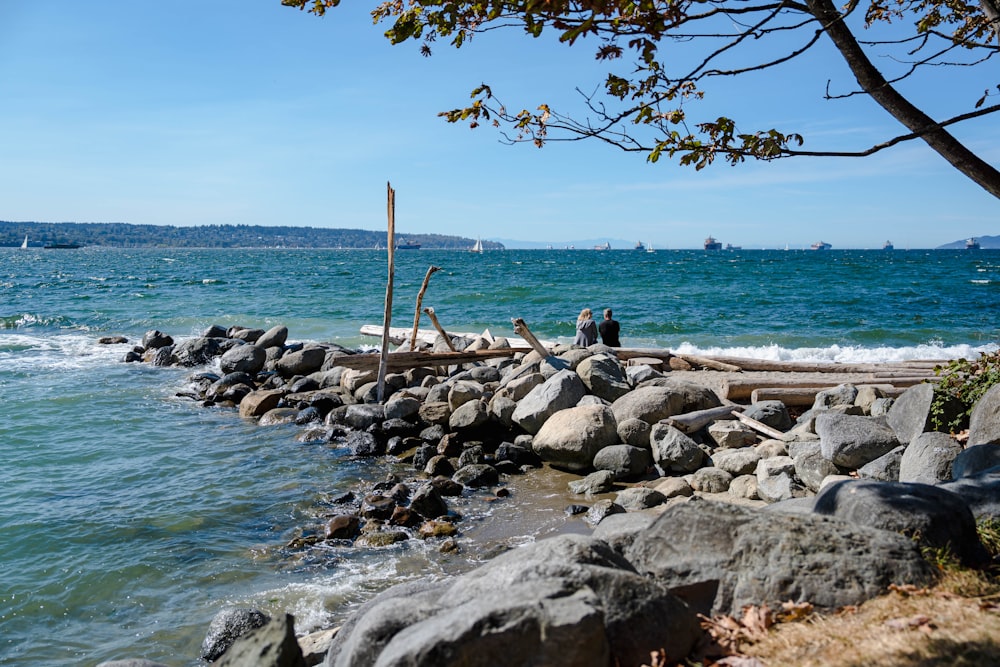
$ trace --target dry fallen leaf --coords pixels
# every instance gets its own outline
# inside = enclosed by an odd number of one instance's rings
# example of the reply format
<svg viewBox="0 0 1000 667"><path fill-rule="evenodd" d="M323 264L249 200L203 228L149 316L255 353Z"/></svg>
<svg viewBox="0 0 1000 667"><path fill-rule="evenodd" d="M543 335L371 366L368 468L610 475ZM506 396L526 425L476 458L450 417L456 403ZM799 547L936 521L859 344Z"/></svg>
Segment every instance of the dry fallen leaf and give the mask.
<svg viewBox="0 0 1000 667"><path fill-rule="evenodd" d="M779 622L795 622L803 620L812 615L814 611L814 606L808 602L795 603L790 601L787 601L782 604L782 610L776 615Z"/></svg>
<svg viewBox="0 0 1000 667"><path fill-rule="evenodd" d="M928 634L936 627L929 616L922 614L918 614L908 618L899 618L887 620L882 624L891 629L898 630L916 629Z"/></svg>

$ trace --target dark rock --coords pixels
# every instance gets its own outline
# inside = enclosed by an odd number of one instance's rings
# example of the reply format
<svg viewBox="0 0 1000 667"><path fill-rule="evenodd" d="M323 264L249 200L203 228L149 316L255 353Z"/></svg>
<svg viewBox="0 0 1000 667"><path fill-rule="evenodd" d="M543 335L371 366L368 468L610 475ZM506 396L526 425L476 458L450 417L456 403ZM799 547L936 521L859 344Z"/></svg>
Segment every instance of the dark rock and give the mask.
<svg viewBox="0 0 1000 667"><path fill-rule="evenodd" d="M586 505L572 504L567 506L564 511L567 515L572 516L578 515L587 512L589 508Z"/></svg>
<svg viewBox="0 0 1000 667"><path fill-rule="evenodd" d="M142 347L147 350L170 346L174 345L174 339L170 336L158 330L150 330L145 333L142 339Z"/></svg>
<svg viewBox="0 0 1000 667"><path fill-rule="evenodd" d="M453 480L449 477L443 476L437 476L430 480L429 484L443 497L456 497L461 496L464 489L463 485Z"/></svg>
<svg viewBox="0 0 1000 667"><path fill-rule="evenodd" d="M387 520L391 517L396 506L396 500L387 496L376 494L370 494L363 499L360 512L363 517L371 519L376 519Z"/></svg>
<svg viewBox="0 0 1000 667"><path fill-rule="evenodd" d="M794 426L785 404L779 400L767 400L765 401L759 401L750 405L743 413L744 415L780 431L784 432L789 430Z"/></svg>
<svg viewBox="0 0 1000 667"><path fill-rule="evenodd" d="M518 466L523 466L540 467L542 464L540 457L528 446L508 442L504 442L499 445L496 454L497 461L508 461L513 463Z"/></svg>
<svg viewBox="0 0 1000 667"><path fill-rule="evenodd" d="M238 607L225 609L216 614L211 622L201 647L201 658L207 661L214 661L229 649L237 639L255 629L263 626L271 620L269 616L256 609Z"/></svg>
<svg viewBox="0 0 1000 667"><path fill-rule="evenodd" d="M448 507L438 490L433 485L428 483L418 488L414 494L410 502L410 508L418 513L425 518L432 519L442 516L448 513Z"/></svg>
<svg viewBox="0 0 1000 667"><path fill-rule="evenodd" d="M97 343L101 345L128 344L128 340L125 336L105 336L98 338Z"/></svg>
<svg viewBox="0 0 1000 667"><path fill-rule="evenodd" d="M952 476L956 480L967 476L971 476L1000 465L1000 446L994 444L970 445L956 457L952 465Z"/></svg>
<svg viewBox="0 0 1000 667"><path fill-rule="evenodd" d="M427 463L424 469L426 473L432 476L442 476L449 477L454 474L455 470L454 466L448 457L440 454L431 458Z"/></svg>
<svg viewBox="0 0 1000 667"><path fill-rule="evenodd" d="M695 616L683 603L633 572L630 566L603 541L576 535L564 535L504 553L475 570L443 584L414 586L382 594L346 623L331 646L326 665L333 667L366 664L402 664L428 667L445 664L473 667L492 665L545 665L555 667L606 667L611 664L636 665L648 660L650 653L664 647L670 662L685 657L700 634Z"/></svg>
<svg viewBox="0 0 1000 667"><path fill-rule="evenodd" d="M288 613L278 618L272 619L264 626L239 639L217 662L213 663L213 667L307 667L294 632L294 618Z"/></svg>
<svg viewBox="0 0 1000 667"><path fill-rule="evenodd" d="M352 539L360 533L360 518L354 515L338 515L329 520L326 526L326 539Z"/></svg>
<svg viewBox="0 0 1000 667"><path fill-rule="evenodd" d="M453 480L467 487L473 488L493 486L499 482L499 474L495 468L487 464L471 464L463 467L456 471L452 476Z"/></svg>
<svg viewBox="0 0 1000 667"><path fill-rule="evenodd" d="M190 367L207 364L222 353L220 338L194 338L182 342L174 347L172 357L173 364Z"/></svg>
<svg viewBox="0 0 1000 667"><path fill-rule="evenodd" d="M382 456L385 452L385 443L371 433L363 431L350 431L342 441L343 446L348 447L354 456L367 457Z"/></svg>
<svg viewBox="0 0 1000 667"><path fill-rule="evenodd" d="M870 527L908 536L921 544L934 548L947 548L967 566L978 566L986 562L988 557L980 541L972 513L961 497L940 487L923 484L910 484L898 482L878 482L866 480L852 480L833 484L824 489L815 499L814 510L817 514L836 517L855 525Z"/></svg>
<svg viewBox="0 0 1000 667"><path fill-rule="evenodd" d="M976 474L964 476L954 481L943 483L938 487L958 495L969 508L977 521L989 520L1000 521L1000 465Z"/></svg>
<svg viewBox="0 0 1000 667"><path fill-rule="evenodd" d="M824 610L860 603L883 593L890 583L926 585L934 579L933 569L922 557L916 544L902 535L851 524L826 517L757 511L729 504L694 500L668 507L647 530L640 533L624 554L640 574L645 574L680 595L698 612L739 615L743 606L767 604L777 609L784 601L809 602Z"/></svg>

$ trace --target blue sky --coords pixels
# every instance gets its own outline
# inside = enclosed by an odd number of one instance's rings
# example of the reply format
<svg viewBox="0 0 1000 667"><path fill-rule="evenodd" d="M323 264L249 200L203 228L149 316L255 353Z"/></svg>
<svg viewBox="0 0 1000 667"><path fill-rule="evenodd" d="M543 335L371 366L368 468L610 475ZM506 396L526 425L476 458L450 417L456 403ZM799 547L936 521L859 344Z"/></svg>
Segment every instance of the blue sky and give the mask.
<svg viewBox="0 0 1000 667"><path fill-rule="evenodd" d="M608 69L593 61L591 45L564 46L510 32L482 36L457 51L440 42L431 58L419 56L417 43L390 46L358 2L320 18L281 6L279 0L139 3L111 0L96 2L0 2L0 219L20 221L115 221L139 224L246 224L385 229L385 182L396 188L397 233L434 233L555 243L603 238L650 242L657 248L697 248L707 234L742 247L805 247L821 239L839 248L879 247L889 238L900 248L927 248L962 238L997 233L998 202L916 141L866 159L799 159L734 167L719 163L700 172L663 160L656 165L598 142L507 146L493 129L446 124L436 113L464 104L472 88L485 80L511 108L580 103L574 88L593 89ZM802 131L812 147L855 149L901 133L896 122L866 99L823 101L826 82L847 86L845 66L828 49L773 74L736 81L712 91L705 108L771 127ZM951 69L903 90L932 113L950 115L967 110L990 84L976 71ZM990 116L954 131L986 160L1000 164L1000 123Z"/></svg>

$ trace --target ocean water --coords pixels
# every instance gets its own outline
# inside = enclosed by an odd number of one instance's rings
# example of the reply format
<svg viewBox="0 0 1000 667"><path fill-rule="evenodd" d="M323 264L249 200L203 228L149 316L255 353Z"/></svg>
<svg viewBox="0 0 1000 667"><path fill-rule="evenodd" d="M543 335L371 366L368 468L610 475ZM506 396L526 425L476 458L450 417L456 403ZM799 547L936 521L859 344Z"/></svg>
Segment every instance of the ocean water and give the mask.
<svg viewBox="0 0 1000 667"><path fill-rule="evenodd" d="M379 342L359 335L360 325L382 323L386 278L385 254L372 251L300 250L85 249L0 251L0 664L92 665L113 658L143 657L175 665L195 665L207 625L219 608L236 604L294 613L300 632L323 627L391 583L463 571L502 549L556 532L586 530L578 519L564 517L565 480L547 474L515 479L510 499L467 497L456 504L463 516L460 554L443 554L416 539L386 549L287 549L287 542L330 510L331 497L404 469L390 461L358 462L322 444L305 441L296 426L261 428L225 409L206 409L177 396L191 370L120 363L128 345L97 345L100 336L123 335L136 344L150 328L181 338L198 334L211 325L288 326L292 340L323 340L355 347ZM522 316L538 337L570 342L579 309L613 307L626 347L664 346L682 352L822 361L880 361L955 358L995 349L1000 333L1000 251L656 251L515 251L472 253L421 250L397 252L393 326L412 327L414 298L429 266L438 266L424 300L448 330L511 333L510 318Z"/></svg>

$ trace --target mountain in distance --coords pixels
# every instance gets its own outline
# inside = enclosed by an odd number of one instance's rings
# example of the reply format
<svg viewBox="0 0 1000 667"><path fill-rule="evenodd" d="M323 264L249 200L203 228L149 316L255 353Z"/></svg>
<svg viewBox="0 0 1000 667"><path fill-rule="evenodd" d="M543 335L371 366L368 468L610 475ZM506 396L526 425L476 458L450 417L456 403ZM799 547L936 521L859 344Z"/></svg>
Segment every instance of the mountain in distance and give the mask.
<svg viewBox="0 0 1000 667"><path fill-rule="evenodd" d="M571 246L576 249L592 249L596 246L603 246L610 243L611 249L634 249L636 242L640 239L628 240L610 238L583 239L540 242L494 238L489 240L502 244L506 249L564 249Z"/></svg>
<svg viewBox="0 0 1000 667"><path fill-rule="evenodd" d="M935 249L965 249L967 238L975 238L980 244L981 249L1000 249L1000 236L971 236L942 245L936 247Z"/></svg>
<svg viewBox="0 0 1000 667"><path fill-rule="evenodd" d="M387 232L361 229L281 226L229 225L174 226L170 225L140 225L116 222L18 222L0 221L0 247L18 247L27 235L30 248L54 244L71 244L92 247L140 248L145 247L214 248L328 248L361 249L386 248ZM430 249L467 250L473 247L475 240L470 238L424 233L396 233L396 244ZM483 241L485 250L503 250L503 246L494 242Z"/></svg>

